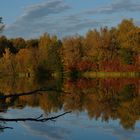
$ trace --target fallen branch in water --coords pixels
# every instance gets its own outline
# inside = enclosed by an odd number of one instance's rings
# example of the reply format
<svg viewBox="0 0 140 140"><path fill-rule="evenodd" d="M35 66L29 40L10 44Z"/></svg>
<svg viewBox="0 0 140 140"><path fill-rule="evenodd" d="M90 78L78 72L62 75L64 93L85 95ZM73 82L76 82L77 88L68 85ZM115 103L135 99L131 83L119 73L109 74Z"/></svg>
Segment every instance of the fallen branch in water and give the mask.
<svg viewBox="0 0 140 140"><path fill-rule="evenodd" d="M71 113L71 111L66 111L68 112L65 112L56 116L45 118L43 118L43 114L42 113L39 117L35 118L18 118L12 119L4 118L0 118L0 122L20 122L29 121L40 122L53 121L57 121L54 119L56 119L69 113ZM9 129L14 129L11 127L0 127L0 130Z"/></svg>
<svg viewBox="0 0 140 140"><path fill-rule="evenodd" d="M71 111L67 111L69 112L65 112L56 116L45 118L43 118L43 114L36 118L18 118L12 119L0 118L0 121L9 122L13 122L26 121L32 121L41 122L45 122L51 120L52 121L56 121L54 120L60 117L65 115L66 114L71 113Z"/></svg>

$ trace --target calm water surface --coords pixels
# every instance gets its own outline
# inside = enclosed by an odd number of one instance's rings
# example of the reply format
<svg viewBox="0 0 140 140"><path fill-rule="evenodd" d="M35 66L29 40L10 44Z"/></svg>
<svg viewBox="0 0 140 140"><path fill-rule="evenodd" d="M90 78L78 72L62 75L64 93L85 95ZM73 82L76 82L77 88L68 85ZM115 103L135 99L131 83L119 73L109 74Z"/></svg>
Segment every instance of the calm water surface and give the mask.
<svg viewBox="0 0 140 140"><path fill-rule="evenodd" d="M57 115L62 113L66 111L72 111L72 112L56 119L56 121L38 122L32 122L28 121L22 122L6 122L0 121L0 138L6 140L13 139L28 140L26 139L35 140L86 140L104 140L102 139L110 140L140 140L140 100L139 79L135 78L130 78L122 79L124 78L114 79L109 78L107 79L85 79L69 80L71 79L63 80L52 79L45 81L39 81L32 79L24 78L14 79L10 78L8 79L0 79L0 92L1 96L0 101L0 118L27 118L31 117L35 118L43 114L44 117L48 117ZM42 91L29 95L23 95L18 97L4 98L2 97L16 93L18 94L23 93L27 93L34 90L42 88L50 91ZM4 127L11 127L14 129L1 129Z"/></svg>

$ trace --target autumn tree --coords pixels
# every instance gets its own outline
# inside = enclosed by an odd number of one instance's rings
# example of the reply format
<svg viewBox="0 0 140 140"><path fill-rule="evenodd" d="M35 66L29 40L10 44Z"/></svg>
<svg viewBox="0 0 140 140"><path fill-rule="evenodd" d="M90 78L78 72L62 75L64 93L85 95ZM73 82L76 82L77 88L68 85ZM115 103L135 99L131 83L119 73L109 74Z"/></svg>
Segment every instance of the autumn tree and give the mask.
<svg viewBox="0 0 140 140"><path fill-rule="evenodd" d="M135 56L140 53L140 49L139 48L140 44L139 40L140 42L140 28L135 25L132 19L129 20L125 19L118 25L117 41L118 40L121 50L120 51L121 55L128 64L132 64L132 60L134 60ZM130 61L129 59L130 57Z"/></svg>
<svg viewBox="0 0 140 140"><path fill-rule="evenodd" d="M84 46L85 53L86 51L86 56L89 57L94 58L98 56L99 57L100 57L100 53L101 43L101 38L100 33L96 30L91 30L86 34ZM97 57L96 59L98 59Z"/></svg>
<svg viewBox="0 0 140 140"><path fill-rule="evenodd" d="M47 72L48 73L55 73L55 72L57 73L61 71L61 67L62 67L60 55L61 41L55 36L50 36L50 35L46 33L45 35L44 33L44 35L40 37L39 42L39 46L38 50L39 56L39 63L38 68L43 75L44 72L44 75L46 70ZM41 71L42 69L42 73Z"/></svg>
<svg viewBox="0 0 140 140"><path fill-rule="evenodd" d="M78 36L75 36L73 37L64 38L63 41L63 45L61 51L62 59L65 70L67 71L76 69L77 64L81 61L81 59L83 56L82 38Z"/></svg>
<svg viewBox="0 0 140 140"><path fill-rule="evenodd" d="M100 47L101 49L101 38L100 33L96 30L91 30L89 31L88 31L84 40L84 48L83 46L85 54L84 58L88 59L88 61L96 63L97 67L98 70L100 66L101 54Z"/></svg>
<svg viewBox="0 0 140 140"><path fill-rule="evenodd" d="M32 73L33 67L33 63L31 62L35 59L31 59L31 54L32 54L30 50L26 48L22 49L20 49L20 51L16 54L17 68L16 68L18 72L23 73Z"/></svg>
<svg viewBox="0 0 140 140"><path fill-rule="evenodd" d="M115 33L117 32L116 29L117 28L113 28L109 29L106 27L102 28L100 30L101 41L100 39L101 43L101 46L100 51L102 60L106 60L108 61L114 59L116 56L117 58L119 48L116 37L117 34Z"/></svg>
<svg viewBox="0 0 140 140"><path fill-rule="evenodd" d="M15 75L16 73L16 68L15 55L10 52L9 48L6 48L5 51L5 53L3 53L3 56L0 60L0 66L3 73L4 71L5 75L6 73L11 75Z"/></svg>
<svg viewBox="0 0 140 140"><path fill-rule="evenodd" d="M26 45L28 45L25 47L30 48L38 48L38 46L39 40L37 39L30 39L26 41Z"/></svg>
<svg viewBox="0 0 140 140"><path fill-rule="evenodd" d="M13 46L14 47L18 50L25 48L26 48L26 41L22 38L14 38L16 39L12 39L10 40Z"/></svg>

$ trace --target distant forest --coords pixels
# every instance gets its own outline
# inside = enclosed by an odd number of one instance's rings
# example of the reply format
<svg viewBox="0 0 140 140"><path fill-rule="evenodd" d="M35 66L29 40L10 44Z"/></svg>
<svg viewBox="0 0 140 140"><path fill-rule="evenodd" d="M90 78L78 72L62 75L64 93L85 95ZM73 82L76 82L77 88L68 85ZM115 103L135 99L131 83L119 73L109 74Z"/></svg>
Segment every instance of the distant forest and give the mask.
<svg viewBox="0 0 140 140"><path fill-rule="evenodd" d="M4 74L15 75L18 73L28 73L31 75L37 75L42 76L42 74L51 75L61 75L62 73L79 72L91 71L120 72L136 72L140 70L140 27L135 25L132 19L125 19L116 27L109 28L107 27L102 27L98 30L94 29L87 32L85 36L76 35L64 38L60 40L57 36L52 36L46 33L41 36L40 38L36 39L32 39L26 40L20 37L18 38L14 38L10 39L4 36L0 36L0 73Z"/></svg>

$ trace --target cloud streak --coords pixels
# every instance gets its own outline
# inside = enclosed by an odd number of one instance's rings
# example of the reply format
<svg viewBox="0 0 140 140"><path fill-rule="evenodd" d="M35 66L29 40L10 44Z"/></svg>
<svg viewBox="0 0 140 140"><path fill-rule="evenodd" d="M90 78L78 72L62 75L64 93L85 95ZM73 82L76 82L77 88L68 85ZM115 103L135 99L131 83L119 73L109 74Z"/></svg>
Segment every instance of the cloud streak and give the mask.
<svg viewBox="0 0 140 140"><path fill-rule="evenodd" d="M53 24L50 18L49 17L50 15L53 16L56 14L58 15L59 14L71 8L66 4L65 4L63 0L53 0L51 1L50 1L33 5L26 8L25 9L23 14L17 19L15 23L9 26L5 29L5 33L8 34L10 35L8 36L19 36L21 35L26 37L28 33L28 36L32 35L32 31L33 33L37 28L37 32L38 30L39 25L41 29L42 29L41 25L45 25L49 27L48 28L53 25ZM47 31L45 27L44 30L46 30Z"/></svg>
<svg viewBox="0 0 140 140"><path fill-rule="evenodd" d="M37 4L30 6L25 9L25 13L24 13L21 18L23 21L24 17L26 20L39 20L51 14L57 14L66 10L70 8L68 5L64 4L62 0L58 0L54 1L50 1L45 3Z"/></svg>
<svg viewBox="0 0 140 140"><path fill-rule="evenodd" d="M131 0L118 0L120 1L111 4L107 6L99 7L97 9L93 9L89 10L86 12L84 13L89 14L110 14L122 12L139 12L140 10L140 3L135 3Z"/></svg>

